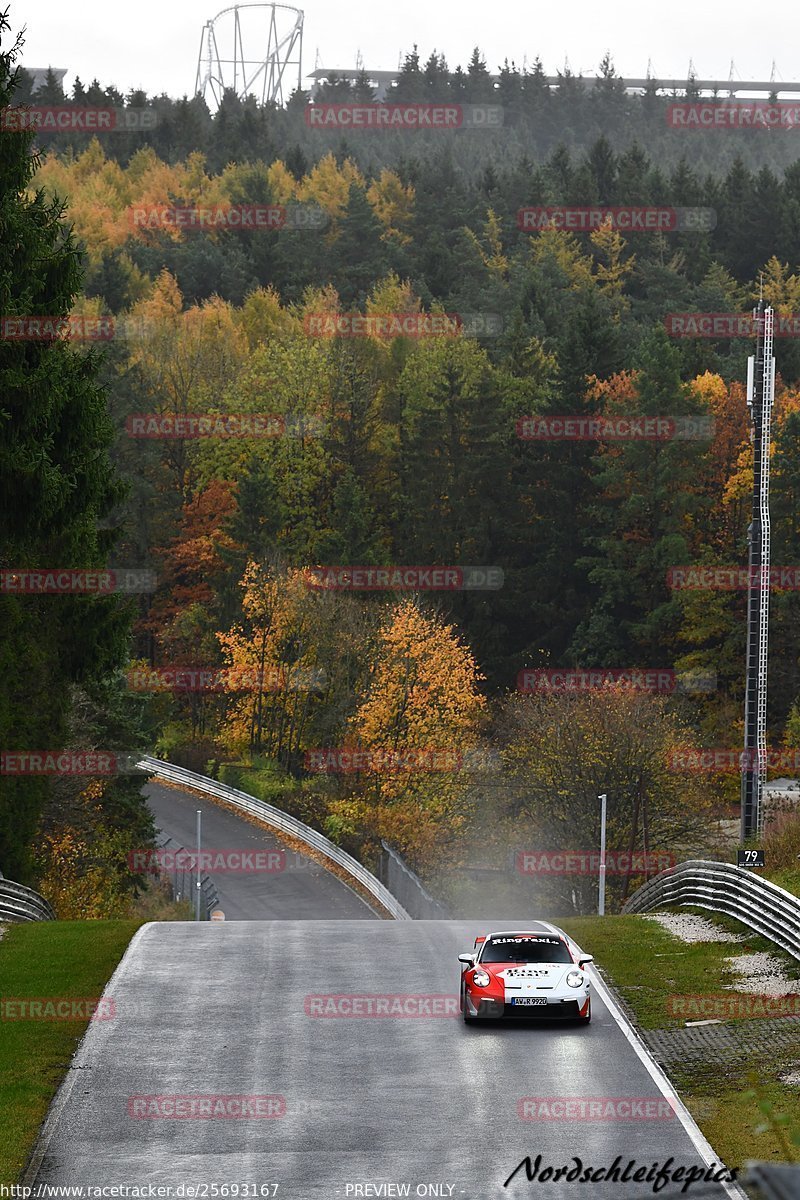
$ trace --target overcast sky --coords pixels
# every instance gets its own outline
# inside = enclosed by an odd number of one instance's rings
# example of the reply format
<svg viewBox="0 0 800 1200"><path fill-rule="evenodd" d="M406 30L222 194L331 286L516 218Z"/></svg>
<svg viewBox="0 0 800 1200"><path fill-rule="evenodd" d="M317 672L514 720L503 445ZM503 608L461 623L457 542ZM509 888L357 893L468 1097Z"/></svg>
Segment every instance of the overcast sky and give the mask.
<svg viewBox="0 0 800 1200"><path fill-rule="evenodd" d="M654 5L653 0L616 0L612 5L586 0L557 4L531 0L398 0L393 5L372 0L305 0L303 73L313 70L318 53L320 66L352 67L360 50L367 67L396 69L400 55L417 42L423 61L433 49L444 53L450 66L465 65L473 47L478 44L493 72L506 57L520 64L539 55L548 73L555 73L567 60L574 73L593 74L604 52L610 51L620 74L645 76L649 59L655 76L685 78L691 56L697 76L728 79L732 59L738 79L770 78L774 59L777 79L794 80L800 73L797 53L800 7L791 0L756 7L745 0L672 0ZM202 27L230 0L138 0L130 5L121 0L28 0L11 0L12 29L27 26L23 65L66 67L68 88L77 73L86 85L95 77L126 92L134 87L175 96L193 92Z"/></svg>

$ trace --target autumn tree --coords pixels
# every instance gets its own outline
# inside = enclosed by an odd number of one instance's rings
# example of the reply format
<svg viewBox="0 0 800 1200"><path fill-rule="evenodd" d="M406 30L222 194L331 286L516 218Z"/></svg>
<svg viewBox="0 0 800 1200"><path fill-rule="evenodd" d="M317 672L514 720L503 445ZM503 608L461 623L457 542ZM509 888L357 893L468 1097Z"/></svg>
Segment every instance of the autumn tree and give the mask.
<svg viewBox="0 0 800 1200"><path fill-rule="evenodd" d="M469 751L476 751L472 770L478 771L486 765L477 753L488 706L479 689L482 678L473 657L453 626L426 612L412 598L398 602L387 615L379 633L367 687L348 728L349 742L373 753L376 769L367 773L362 785L341 804L340 813L355 818L374 839L385 837L421 869L451 859L468 818ZM444 769L426 765L438 754ZM394 766L405 758L409 766ZM381 761L391 765L385 770L379 765Z"/></svg>
<svg viewBox="0 0 800 1200"><path fill-rule="evenodd" d="M611 684L602 690L553 692L549 694L511 698L504 706L497 729L503 762L507 817L530 821L529 832L536 839L530 850L595 851L600 845L600 793L608 795L607 847L618 852L678 852L684 858L694 848L706 845L711 799L706 780L676 771L672 752L693 745L693 731L670 709L668 699ZM596 906L597 880L589 876L568 876L558 882L555 891L561 902L584 913ZM608 875L608 897L623 898L630 880Z"/></svg>
<svg viewBox="0 0 800 1200"><path fill-rule="evenodd" d="M310 587L308 572L285 566L275 558L267 562L249 562L241 581L241 614L231 628L217 636L232 684L222 733L227 745L245 756L269 755L296 774L303 769L305 749L338 744L366 683L375 619L350 597ZM236 687L236 680L247 686Z"/></svg>

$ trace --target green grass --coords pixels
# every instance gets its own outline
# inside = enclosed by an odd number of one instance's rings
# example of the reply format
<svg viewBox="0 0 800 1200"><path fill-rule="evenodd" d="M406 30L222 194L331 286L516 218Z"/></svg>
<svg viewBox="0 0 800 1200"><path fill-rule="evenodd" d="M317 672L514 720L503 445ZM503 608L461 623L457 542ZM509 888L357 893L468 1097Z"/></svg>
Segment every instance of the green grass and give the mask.
<svg viewBox="0 0 800 1200"><path fill-rule="evenodd" d="M98 998L141 922L136 920L40 922L9 926L0 941L0 997L5 998ZM73 1054L88 1024L87 1020L28 1020L0 1020L0 1183L8 1185L18 1181L50 1103L70 1063Z"/></svg>
<svg viewBox="0 0 800 1200"><path fill-rule="evenodd" d="M765 876L768 880L781 887L795 896L800 896L800 869L796 868L788 868L784 869L778 869L766 872Z"/></svg>
<svg viewBox="0 0 800 1200"><path fill-rule="evenodd" d="M755 935L734 920L697 910L702 916L731 931L747 935L743 943L683 943L655 922L635 916L565 918L558 922L583 949L594 956L636 1025L643 1030L682 1028L686 1019L670 1016L667 1002L670 995L705 995L729 989L734 979L724 959L739 954L767 950L783 962L787 975L797 979L800 965L766 940ZM715 1151L729 1166L740 1167L749 1159L778 1162L786 1160L776 1136L771 1131L755 1132L765 1122L760 1104L772 1104L777 1113L788 1114L795 1131L800 1129L798 1089L780 1083L780 1073L800 1065L800 1030L795 1050L775 1047L768 1053L756 1046L746 1058L731 1062L669 1064L668 1075ZM742 1017L738 1023L757 1034L762 1019ZM795 1157L800 1161L800 1149L794 1149Z"/></svg>
<svg viewBox="0 0 800 1200"><path fill-rule="evenodd" d="M684 914L694 913L725 930L746 935L743 943L684 943L662 928L657 922L634 916L568 918L561 924L587 953L592 953L602 965L604 973L614 981L615 990L636 1015L637 1024L643 1029L675 1029L683 1026L685 1019L670 1015L669 996L701 996L735 988L735 976L724 960L741 953L769 952L780 959L788 976L800 979L800 964L766 939L755 934L731 918L688 907L679 909ZM746 1016L731 1020L754 1020Z"/></svg>
<svg viewBox="0 0 800 1200"><path fill-rule="evenodd" d="M631 916L573 918L565 921L562 925L587 953L592 953L624 1002L635 1012L637 1023L641 1029L665 1029L682 1027L683 1020L670 1015L668 1003L670 995L697 995L719 992L731 981L730 972L723 962L724 957L740 951L742 947L732 944L716 945L683 943L665 930L657 922Z"/></svg>

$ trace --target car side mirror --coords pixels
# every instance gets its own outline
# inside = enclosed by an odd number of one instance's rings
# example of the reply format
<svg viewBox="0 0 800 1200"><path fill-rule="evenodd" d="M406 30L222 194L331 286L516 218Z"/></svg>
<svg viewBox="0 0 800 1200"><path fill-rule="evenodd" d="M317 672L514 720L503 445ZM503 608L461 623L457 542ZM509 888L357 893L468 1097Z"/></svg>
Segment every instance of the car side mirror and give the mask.
<svg viewBox="0 0 800 1200"><path fill-rule="evenodd" d="M581 968L588 964L593 963L594 960L592 956L585 955L578 960L578 966Z"/></svg>
<svg viewBox="0 0 800 1200"><path fill-rule="evenodd" d="M458 955L458 961L464 964L468 965L472 965L474 961L474 955L469 953L463 953Z"/></svg>

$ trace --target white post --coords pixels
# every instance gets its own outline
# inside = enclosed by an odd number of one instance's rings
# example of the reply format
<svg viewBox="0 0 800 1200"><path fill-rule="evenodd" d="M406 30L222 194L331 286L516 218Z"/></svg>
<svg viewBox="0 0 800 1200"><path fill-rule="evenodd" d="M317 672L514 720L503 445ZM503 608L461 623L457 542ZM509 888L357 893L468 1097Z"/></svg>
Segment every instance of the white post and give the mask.
<svg viewBox="0 0 800 1200"><path fill-rule="evenodd" d="M196 889L195 912L195 920L200 922L201 916L201 814L201 810L196 810L197 819L196 828L197 855L196 872Z"/></svg>
<svg viewBox="0 0 800 1200"><path fill-rule="evenodd" d="M605 912L606 857L606 816L607 794L602 794L597 797L601 802L601 829L599 875L598 915L603 916Z"/></svg>

